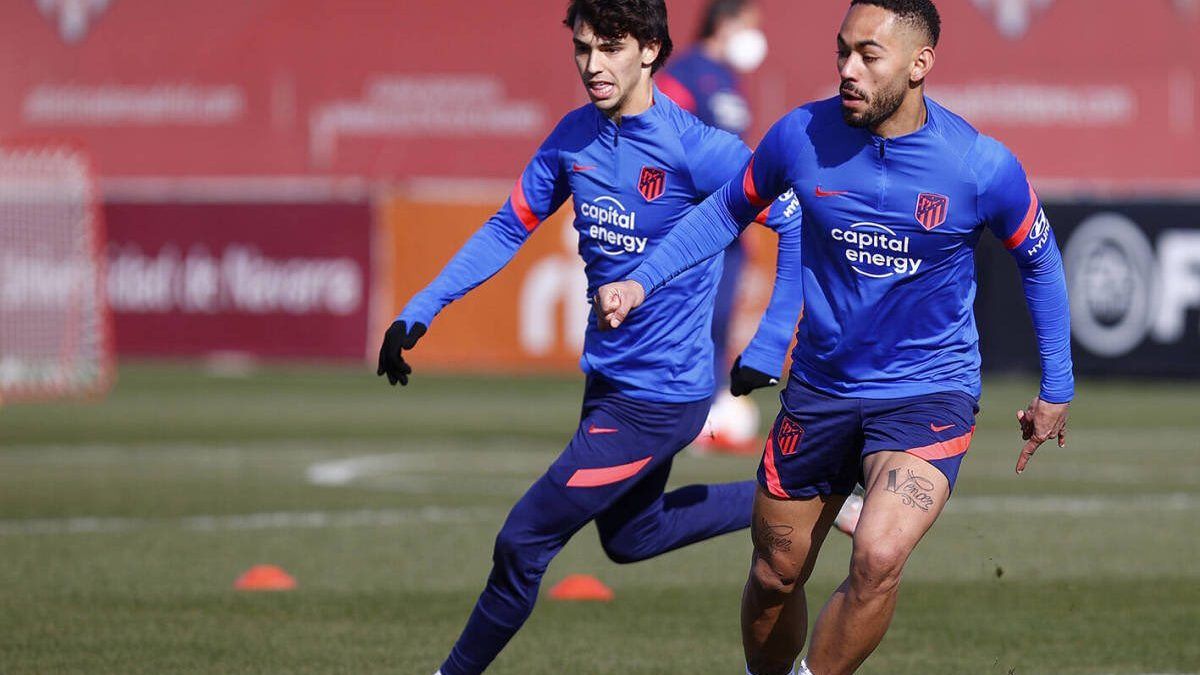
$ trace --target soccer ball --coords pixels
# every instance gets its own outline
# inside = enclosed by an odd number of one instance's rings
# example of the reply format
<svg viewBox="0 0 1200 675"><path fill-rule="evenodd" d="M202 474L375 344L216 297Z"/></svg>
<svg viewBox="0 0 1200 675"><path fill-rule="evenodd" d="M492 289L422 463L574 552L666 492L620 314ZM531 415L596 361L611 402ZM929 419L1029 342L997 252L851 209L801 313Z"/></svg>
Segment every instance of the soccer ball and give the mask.
<svg viewBox="0 0 1200 675"><path fill-rule="evenodd" d="M727 392L723 392L714 400L702 431L693 443L701 449L731 452L746 452L755 451L759 438L758 434L760 419L759 409L749 398L733 396Z"/></svg>

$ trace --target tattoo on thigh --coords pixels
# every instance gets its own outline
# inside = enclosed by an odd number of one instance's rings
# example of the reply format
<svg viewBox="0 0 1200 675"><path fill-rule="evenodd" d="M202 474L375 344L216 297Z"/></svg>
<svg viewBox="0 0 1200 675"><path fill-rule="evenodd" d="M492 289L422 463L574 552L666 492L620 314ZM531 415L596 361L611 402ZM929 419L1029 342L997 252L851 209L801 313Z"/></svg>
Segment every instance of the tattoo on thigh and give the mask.
<svg viewBox="0 0 1200 675"><path fill-rule="evenodd" d="M900 469L894 469L888 472L887 484L885 489L900 496L904 505L919 509L923 511L929 511L935 501L933 494L935 484L930 480L916 474L910 469L904 469L905 476L900 476Z"/></svg>
<svg viewBox="0 0 1200 675"><path fill-rule="evenodd" d="M765 519L760 517L752 529L752 536L753 542L758 549L770 552L790 552L793 544L791 536L795 530L792 526L768 523Z"/></svg>

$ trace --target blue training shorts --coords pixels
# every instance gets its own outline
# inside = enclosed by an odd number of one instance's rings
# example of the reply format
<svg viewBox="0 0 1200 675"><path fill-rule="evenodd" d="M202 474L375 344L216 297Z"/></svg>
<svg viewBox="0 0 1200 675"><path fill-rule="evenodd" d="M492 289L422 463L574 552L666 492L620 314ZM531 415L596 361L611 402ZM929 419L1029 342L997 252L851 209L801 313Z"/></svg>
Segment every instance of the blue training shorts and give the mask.
<svg viewBox="0 0 1200 675"><path fill-rule="evenodd" d="M927 461L945 475L952 489L975 428L976 400L965 393L950 391L896 399L843 398L822 393L796 377L790 377L781 399L781 409L768 437L758 472L759 485L778 498L803 498L829 494L848 495L863 478L862 463L865 457L878 451L902 451Z"/></svg>

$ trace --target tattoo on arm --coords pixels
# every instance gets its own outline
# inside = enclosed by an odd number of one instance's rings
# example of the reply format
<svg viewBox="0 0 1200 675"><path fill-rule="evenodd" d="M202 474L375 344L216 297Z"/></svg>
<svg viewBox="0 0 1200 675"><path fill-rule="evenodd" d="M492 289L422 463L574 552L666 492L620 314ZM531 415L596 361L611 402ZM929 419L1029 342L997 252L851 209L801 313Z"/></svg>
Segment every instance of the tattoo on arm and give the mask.
<svg viewBox="0 0 1200 675"><path fill-rule="evenodd" d="M752 528L752 539L756 548L765 552L790 552L793 544L791 537L794 531L792 526L781 524L771 524L761 517L754 524Z"/></svg>
<svg viewBox="0 0 1200 675"><path fill-rule="evenodd" d="M934 493L934 483L930 480L916 474L910 469L904 469L905 475L900 475L900 469L894 469L888 472L887 484L885 489L900 496L904 505L919 509L928 512L935 502Z"/></svg>

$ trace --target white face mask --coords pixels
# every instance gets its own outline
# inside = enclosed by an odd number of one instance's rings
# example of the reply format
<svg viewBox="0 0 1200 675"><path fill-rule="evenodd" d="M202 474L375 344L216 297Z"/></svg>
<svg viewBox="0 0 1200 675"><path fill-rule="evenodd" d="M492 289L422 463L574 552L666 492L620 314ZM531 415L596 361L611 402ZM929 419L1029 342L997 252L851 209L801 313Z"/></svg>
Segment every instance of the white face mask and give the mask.
<svg viewBox="0 0 1200 675"><path fill-rule="evenodd" d="M767 55L767 41L765 36L760 30L748 28L740 30L732 35L728 41L725 53L726 59L733 68L743 73L750 73L759 67Z"/></svg>

